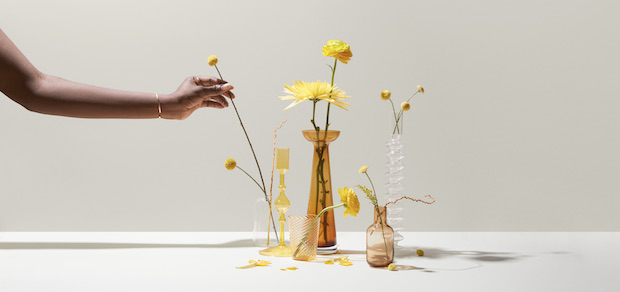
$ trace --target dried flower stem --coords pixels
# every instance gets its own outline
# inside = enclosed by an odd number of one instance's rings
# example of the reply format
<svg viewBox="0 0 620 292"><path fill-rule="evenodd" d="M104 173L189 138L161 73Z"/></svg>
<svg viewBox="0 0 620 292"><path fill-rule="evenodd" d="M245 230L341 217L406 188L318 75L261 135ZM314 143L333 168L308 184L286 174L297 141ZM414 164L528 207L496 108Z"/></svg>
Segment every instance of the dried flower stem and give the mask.
<svg viewBox="0 0 620 292"><path fill-rule="evenodd" d="M432 202L428 202L420 199L414 199L410 197L406 196L401 197L395 200L389 202L384 205L384 207L386 207L390 204L394 204L399 201L403 199L405 199L410 200L414 202L418 202L426 204L432 204L436 202L434 198L430 195L426 195L425 197L430 197L428 198L432 199Z"/></svg>
<svg viewBox="0 0 620 292"><path fill-rule="evenodd" d="M248 134L241 119L240 115L234 102L234 100L231 96L229 91L228 95L232 104L241 126L244 132L254 158L257 166L261 181L262 185L262 189L266 200L271 209L271 201L267 195L265 183L259 163ZM224 80L220 71L216 64L214 66L216 69L221 80ZM277 238L277 233L278 235L275 225L275 221L273 227ZM249 174L247 175L252 177Z"/></svg>
<svg viewBox="0 0 620 292"><path fill-rule="evenodd" d="M269 206L269 215L267 232L267 246L269 246L270 240L270 234L269 230L272 220L273 222L272 211L272 193L273 189L274 171L276 152L276 144L277 132L283 125L287 120L285 119L274 131L273 146L272 161L271 178L270 191L268 200ZM274 230L275 228L275 222L274 224ZM279 239L278 237L278 241L279 243Z"/></svg>

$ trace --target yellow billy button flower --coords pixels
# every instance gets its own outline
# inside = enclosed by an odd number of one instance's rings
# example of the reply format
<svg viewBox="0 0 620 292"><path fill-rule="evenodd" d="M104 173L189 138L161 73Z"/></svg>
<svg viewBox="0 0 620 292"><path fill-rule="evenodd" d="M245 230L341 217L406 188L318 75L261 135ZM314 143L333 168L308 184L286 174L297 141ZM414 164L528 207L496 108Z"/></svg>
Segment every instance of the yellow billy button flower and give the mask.
<svg viewBox="0 0 620 292"><path fill-rule="evenodd" d="M407 102L403 102L401 105L401 109L404 111L408 111L409 110L411 106L410 103Z"/></svg>
<svg viewBox="0 0 620 292"><path fill-rule="evenodd" d="M339 60L343 63L347 64L351 57L352 57L352 53L348 44L338 40L330 40L327 45L322 47L322 55L330 57L334 57Z"/></svg>
<svg viewBox="0 0 620 292"><path fill-rule="evenodd" d="M391 92L389 90L385 90L381 92L381 99L386 101L390 99L391 95Z"/></svg>
<svg viewBox="0 0 620 292"><path fill-rule="evenodd" d="M352 189L346 187L344 188L340 188L338 191L340 195L341 199L341 201L344 205L345 207L344 214L344 218L348 214L355 216L359 213L360 206L359 201L355 193Z"/></svg>
<svg viewBox="0 0 620 292"><path fill-rule="evenodd" d="M230 158L225 161L225 168L229 170L234 170L236 166L236 161L232 158Z"/></svg>
<svg viewBox="0 0 620 292"><path fill-rule="evenodd" d="M218 63L218 59L217 56L213 55L210 55L208 58L208 65L213 66L214 66Z"/></svg>
<svg viewBox="0 0 620 292"><path fill-rule="evenodd" d="M360 166L359 173L362 174L363 174L367 172L368 168L369 167L365 165L361 167Z"/></svg>
<svg viewBox="0 0 620 292"><path fill-rule="evenodd" d="M419 92L422 94L424 94L424 89L421 85L417 85L418 91Z"/></svg>

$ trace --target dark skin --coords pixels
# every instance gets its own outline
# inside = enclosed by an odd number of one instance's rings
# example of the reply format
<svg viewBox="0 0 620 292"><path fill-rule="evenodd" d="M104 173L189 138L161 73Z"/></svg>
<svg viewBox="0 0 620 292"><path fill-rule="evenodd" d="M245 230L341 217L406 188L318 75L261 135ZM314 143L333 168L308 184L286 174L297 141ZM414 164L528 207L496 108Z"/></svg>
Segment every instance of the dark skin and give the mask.
<svg viewBox="0 0 620 292"><path fill-rule="evenodd" d="M30 111L45 114L84 118L159 118L158 100L155 93L148 93L124 91L100 87L74 82L40 72L30 62L0 28L0 89L4 94ZM196 110L203 107L220 108L229 107L226 97L233 98L232 85L218 78L205 76L186 77L177 90L169 94L158 94L161 108L161 118L182 120L188 117Z"/></svg>

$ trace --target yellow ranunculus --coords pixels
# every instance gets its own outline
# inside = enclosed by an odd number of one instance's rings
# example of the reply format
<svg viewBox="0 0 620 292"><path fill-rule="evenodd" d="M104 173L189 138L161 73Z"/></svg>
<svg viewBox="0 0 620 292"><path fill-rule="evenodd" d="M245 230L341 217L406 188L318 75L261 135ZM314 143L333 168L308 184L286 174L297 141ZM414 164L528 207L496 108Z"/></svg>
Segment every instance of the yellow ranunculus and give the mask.
<svg viewBox="0 0 620 292"><path fill-rule="evenodd" d="M344 216L345 218L347 214L354 216L356 216L359 212L360 206L359 201L355 193L352 189L346 187L344 188L345 189L341 188L338 190L341 198L341 202L345 205Z"/></svg>
<svg viewBox="0 0 620 292"><path fill-rule="evenodd" d="M236 165L236 161L232 158L230 158L225 161L225 168L229 170L231 170L235 169Z"/></svg>
<svg viewBox="0 0 620 292"><path fill-rule="evenodd" d="M411 106L410 103L407 102L403 102L401 105L401 109L404 111L408 111L409 110Z"/></svg>
<svg viewBox="0 0 620 292"><path fill-rule="evenodd" d="M391 92L389 90L385 90L381 92L381 99L384 100L389 100L391 96Z"/></svg>
<svg viewBox="0 0 620 292"><path fill-rule="evenodd" d="M210 55L208 58L208 65L213 66L214 66L218 63L218 59L217 56L213 55Z"/></svg>
<svg viewBox="0 0 620 292"><path fill-rule="evenodd" d="M324 56L333 57L337 58L337 59L346 64L350 59L352 57L352 53L348 44L338 40L330 40L327 45L322 47L322 52Z"/></svg>
<svg viewBox="0 0 620 292"><path fill-rule="evenodd" d="M422 94L424 94L424 89L421 85L417 85L418 91L419 92Z"/></svg>
<svg viewBox="0 0 620 292"><path fill-rule="evenodd" d="M363 174L367 172L368 168L368 166L365 166L365 165L361 167L360 166L359 173Z"/></svg>

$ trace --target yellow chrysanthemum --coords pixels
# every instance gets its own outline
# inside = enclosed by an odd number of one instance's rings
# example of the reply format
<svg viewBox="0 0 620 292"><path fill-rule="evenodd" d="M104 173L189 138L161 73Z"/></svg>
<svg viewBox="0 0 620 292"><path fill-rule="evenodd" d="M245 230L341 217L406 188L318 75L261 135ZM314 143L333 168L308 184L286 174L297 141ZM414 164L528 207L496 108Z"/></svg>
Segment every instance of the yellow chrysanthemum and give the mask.
<svg viewBox="0 0 620 292"><path fill-rule="evenodd" d="M340 188L338 191L340 195L342 204L345 204L344 217L346 217L348 213L349 214L353 216L356 216L359 212L360 206L359 201L355 193L352 189L345 187L344 189Z"/></svg>
<svg viewBox="0 0 620 292"><path fill-rule="evenodd" d="M406 102L403 102L401 105L401 109L404 111L408 111L411 107L410 103Z"/></svg>
<svg viewBox="0 0 620 292"><path fill-rule="evenodd" d="M381 92L381 99L384 100L389 100L391 96L391 92L389 90L385 90Z"/></svg>
<svg viewBox="0 0 620 292"><path fill-rule="evenodd" d="M327 45L322 48L322 52L324 56L333 57L337 58L339 60L343 63L347 64L351 57L352 57L352 53L348 44L338 40L330 40Z"/></svg>
<svg viewBox="0 0 620 292"><path fill-rule="evenodd" d="M232 158L230 158L225 161L225 168L229 170L231 170L235 169L236 165L236 161Z"/></svg>
<svg viewBox="0 0 620 292"><path fill-rule="evenodd" d="M418 91L419 92L422 94L424 94L424 89L421 85L417 85Z"/></svg>
<svg viewBox="0 0 620 292"><path fill-rule="evenodd" d="M359 173L363 174L367 172L368 168L368 166L365 166L365 165L361 167L360 166Z"/></svg>
<svg viewBox="0 0 620 292"><path fill-rule="evenodd" d="M213 55L210 55L208 58L208 65L213 66L214 66L218 63L218 59L217 56Z"/></svg>
<svg viewBox="0 0 620 292"><path fill-rule="evenodd" d="M328 82L316 81L318 82L305 82L297 80L299 81L294 81L292 86L285 83L285 88L284 92L291 95L278 97L283 100L291 100L295 99L296 100L283 110L287 110L300 103L309 100L323 100L346 110L345 106L351 105L342 101L342 100L351 96L346 96L346 93L335 86L330 85Z"/></svg>

